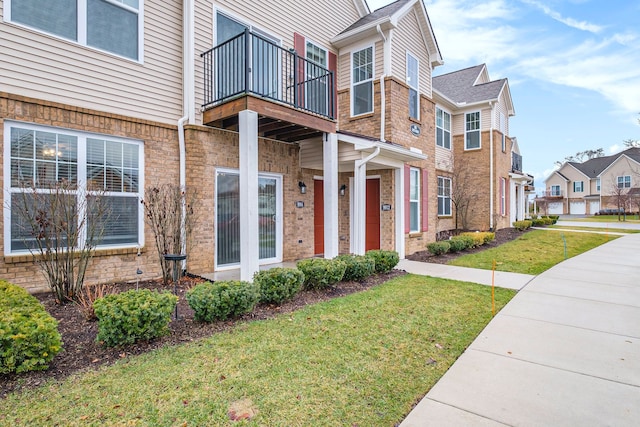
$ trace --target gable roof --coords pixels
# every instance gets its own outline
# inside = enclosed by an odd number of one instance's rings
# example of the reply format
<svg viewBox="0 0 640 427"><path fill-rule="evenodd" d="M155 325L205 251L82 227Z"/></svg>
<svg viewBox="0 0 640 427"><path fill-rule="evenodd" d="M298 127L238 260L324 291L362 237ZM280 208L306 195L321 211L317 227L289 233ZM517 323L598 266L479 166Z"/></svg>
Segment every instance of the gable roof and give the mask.
<svg viewBox="0 0 640 427"><path fill-rule="evenodd" d="M506 78L484 83L477 83L479 79L486 71L486 64L479 65L433 77L433 90L460 108L467 104L473 104L498 100L503 91L507 91L508 110L510 115L515 115L508 85L508 81Z"/></svg>
<svg viewBox="0 0 640 427"><path fill-rule="evenodd" d="M413 0L398 0L390 4L380 8L366 15L348 27L339 34L344 34L349 32L355 29L369 25L372 23L392 17L394 13L398 12L401 9L408 3Z"/></svg>
<svg viewBox="0 0 640 427"><path fill-rule="evenodd" d="M566 165L570 165L586 176L591 179L596 179L607 169L619 159L622 157L627 157L640 164L640 147L633 147L619 153L612 155L592 158L581 163L579 162L567 162L563 164L559 170L560 170ZM557 173L566 179L564 176L557 171L554 171Z"/></svg>
<svg viewBox="0 0 640 427"><path fill-rule="evenodd" d="M622 158L626 158L640 165L640 148L636 147L632 147L624 151L612 156L613 160L608 164L599 172L598 177L604 173L608 169L619 160Z"/></svg>

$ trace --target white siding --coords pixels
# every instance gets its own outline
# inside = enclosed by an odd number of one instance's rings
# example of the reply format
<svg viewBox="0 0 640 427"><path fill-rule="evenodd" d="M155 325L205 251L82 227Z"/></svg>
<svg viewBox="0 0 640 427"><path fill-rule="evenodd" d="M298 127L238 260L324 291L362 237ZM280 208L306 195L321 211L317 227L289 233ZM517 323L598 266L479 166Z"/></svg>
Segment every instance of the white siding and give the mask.
<svg viewBox="0 0 640 427"><path fill-rule="evenodd" d="M0 87L4 91L44 100L69 104L75 106L162 122L173 123L182 115L182 73L181 69L182 51L182 4L178 1L145 0L144 5L144 57L140 63L126 59L10 23L0 22Z"/></svg>
<svg viewBox="0 0 640 427"><path fill-rule="evenodd" d="M417 3L416 6L399 21L398 27L395 31L392 41L393 46L392 51L392 75L404 82L406 79L406 53L409 52L413 55L418 58L419 62L420 81L419 86L420 92L430 98L432 97L431 86L431 68L428 50L424 43L419 23L419 15L416 9L420 7Z"/></svg>

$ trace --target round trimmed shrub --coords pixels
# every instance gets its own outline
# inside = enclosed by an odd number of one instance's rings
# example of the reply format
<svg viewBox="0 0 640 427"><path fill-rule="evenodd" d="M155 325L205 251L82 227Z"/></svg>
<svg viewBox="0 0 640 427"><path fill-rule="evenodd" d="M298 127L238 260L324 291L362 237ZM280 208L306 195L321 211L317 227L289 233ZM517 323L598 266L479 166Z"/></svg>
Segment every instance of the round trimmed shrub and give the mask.
<svg viewBox="0 0 640 427"><path fill-rule="evenodd" d="M448 242L450 246L449 248L449 252L458 252L463 250L467 248L465 241L461 239L456 236L457 237L452 237Z"/></svg>
<svg viewBox="0 0 640 427"><path fill-rule="evenodd" d="M254 283L258 285L260 290L260 302L265 303L280 304L294 297L300 290L304 281L304 274L300 270L293 268L284 268L279 267L257 272L254 276Z"/></svg>
<svg viewBox="0 0 640 427"><path fill-rule="evenodd" d="M341 281L343 278L347 267L345 262L339 259L333 259L311 258L298 261L297 268L304 273L304 282L303 287L308 290L315 289L325 289Z"/></svg>
<svg viewBox="0 0 640 427"><path fill-rule="evenodd" d="M142 290L132 290L99 298L94 303L95 314L98 319L98 330L97 341L109 347L132 344L141 340L148 340L167 334L171 315L178 301L178 297L168 292L158 292L144 289Z"/></svg>
<svg viewBox="0 0 640 427"><path fill-rule="evenodd" d="M47 369L50 362L61 349L62 345L61 337L57 329L57 321L49 314L38 300L21 287L2 280L0 280L0 374L15 373Z"/></svg>
<svg viewBox="0 0 640 427"><path fill-rule="evenodd" d="M346 263L346 268L344 276L342 280L347 281L360 281L365 279L375 273L375 258L359 255L345 254L336 257Z"/></svg>
<svg viewBox="0 0 640 427"><path fill-rule="evenodd" d="M195 320L203 322L212 322L218 320L224 320L231 317L235 317L252 311L260 298L260 289L257 284L244 281L220 281L216 282L207 282L199 284L187 292L186 297L189 306L195 311L194 316Z"/></svg>
<svg viewBox="0 0 640 427"><path fill-rule="evenodd" d="M366 252L365 256L369 257L374 259L375 263L375 269L376 273L386 273L390 271L397 265L399 261L399 257L398 253L394 251L382 250L371 250Z"/></svg>
<svg viewBox="0 0 640 427"><path fill-rule="evenodd" d="M442 255L450 251L450 243L447 241L440 241L438 242L434 242L427 245L427 248L430 253L436 256Z"/></svg>

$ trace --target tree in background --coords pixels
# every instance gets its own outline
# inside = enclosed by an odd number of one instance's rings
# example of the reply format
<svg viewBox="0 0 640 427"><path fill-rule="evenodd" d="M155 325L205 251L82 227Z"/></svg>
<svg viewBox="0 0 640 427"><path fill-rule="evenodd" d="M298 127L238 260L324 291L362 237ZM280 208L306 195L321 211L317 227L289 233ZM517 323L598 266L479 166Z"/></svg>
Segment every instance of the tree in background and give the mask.
<svg viewBox="0 0 640 427"><path fill-rule="evenodd" d="M599 148L594 150L591 149L579 152L574 155L565 157L564 161L557 161L553 163L559 167L567 162L571 162L582 163L586 161L594 158L603 157L605 153L603 148Z"/></svg>

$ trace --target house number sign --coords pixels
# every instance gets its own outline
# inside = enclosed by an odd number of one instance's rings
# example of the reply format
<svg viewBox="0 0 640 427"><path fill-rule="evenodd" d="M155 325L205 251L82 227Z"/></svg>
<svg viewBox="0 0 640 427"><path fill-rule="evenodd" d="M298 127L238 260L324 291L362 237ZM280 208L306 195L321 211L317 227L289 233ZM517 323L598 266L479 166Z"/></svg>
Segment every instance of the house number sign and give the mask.
<svg viewBox="0 0 640 427"><path fill-rule="evenodd" d="M419 136L421 132L421 129L419 125L417 124L411 124L410 129L411 133L415 136Z"/></svg>

